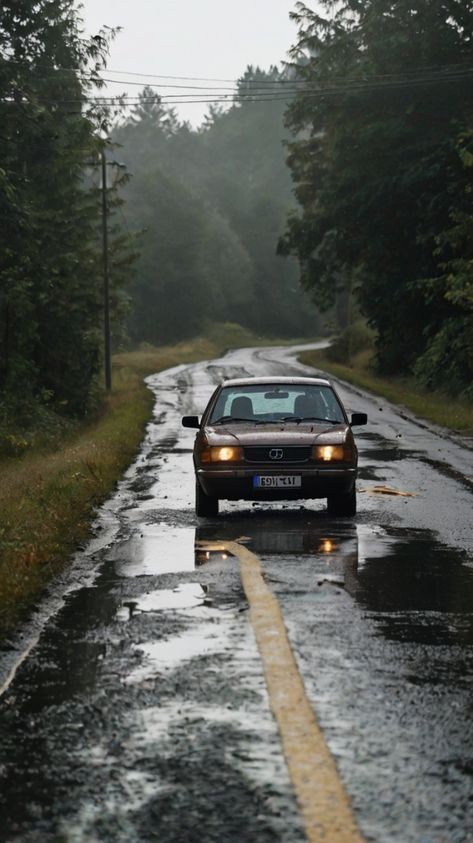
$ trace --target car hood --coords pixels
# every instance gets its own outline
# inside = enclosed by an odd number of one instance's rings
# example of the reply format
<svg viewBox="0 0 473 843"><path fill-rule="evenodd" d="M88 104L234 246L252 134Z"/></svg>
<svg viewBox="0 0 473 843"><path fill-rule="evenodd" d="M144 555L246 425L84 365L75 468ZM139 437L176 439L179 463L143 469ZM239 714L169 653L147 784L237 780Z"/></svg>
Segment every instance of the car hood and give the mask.
<svg viewBox="0 0 473 843"><path fill-rule="evenodd" d="M350 429L348 425L344 423L337 425L328 425L311 422L306 424L292 425L277 424L260 426L242 424L229 426L220 425L216 427L209 426L202 430L210 446L219 445L263 446L277 443L283 445L343 444L346 440Z"/></svg>

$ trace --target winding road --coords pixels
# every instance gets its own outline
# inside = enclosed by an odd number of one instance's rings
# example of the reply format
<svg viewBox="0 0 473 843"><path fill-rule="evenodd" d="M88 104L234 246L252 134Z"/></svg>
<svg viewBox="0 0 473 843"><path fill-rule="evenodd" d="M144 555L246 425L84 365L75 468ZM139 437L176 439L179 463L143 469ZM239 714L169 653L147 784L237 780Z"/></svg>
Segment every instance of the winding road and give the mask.
<svg viewBox="0 0 473 843"><path fill-rule="evenodd" d="M232 350L221 359L177 367L147 379L156 396L155 414L138 457L98 516L93 539L78 554L10 646L0 653L0 842L7 843L302 843L368 841L375 843L473 843L473 444L427 425L381 399L336 382L348 412L368 412L369 425L356 434L360 455L358 514L353 520L328 517L324 501L262 504L223 502L217 519L197 519L194 512L193 431L180 428L181 415L201 414L215 385L227 377L314 374L297 361L295 347Z"/></svg>

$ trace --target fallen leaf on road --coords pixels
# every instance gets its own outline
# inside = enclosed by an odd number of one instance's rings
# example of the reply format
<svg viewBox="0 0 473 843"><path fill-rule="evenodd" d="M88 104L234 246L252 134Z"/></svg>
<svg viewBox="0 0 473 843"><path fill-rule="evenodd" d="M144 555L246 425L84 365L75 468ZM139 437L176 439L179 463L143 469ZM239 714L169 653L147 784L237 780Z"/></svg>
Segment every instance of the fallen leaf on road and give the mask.
<svg viewBox="0 0 473 843"><path fill-rule="evenodd" d="M359 492L364 492L370 494L380 494L396 496L409 497L413 497L417 494L409 492L396 489L391 487L385 486L376 486L366 489L360 489Z"/></svg>

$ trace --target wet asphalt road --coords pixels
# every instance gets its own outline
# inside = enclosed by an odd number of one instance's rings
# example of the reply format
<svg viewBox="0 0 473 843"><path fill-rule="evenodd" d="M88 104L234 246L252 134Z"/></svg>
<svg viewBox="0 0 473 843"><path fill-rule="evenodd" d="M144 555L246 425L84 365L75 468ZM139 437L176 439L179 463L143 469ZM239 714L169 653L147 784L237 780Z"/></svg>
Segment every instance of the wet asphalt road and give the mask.
<svg viewBox="0 0 473 843"><path fill-rule="evenodd" d="M473 840L473 541L472 518L473 452L470 445L414 422L384 402L342 385L338 388L348 410L369 413L369 425L356 435L360 450L359 513L352 522L327 516L324 501L282 504L223 503L218 519L198 521L193 512L192 431L179 428L181 414L201 413L214 386L225 376L308 373L284 348L234 351L220 361L181 367L149 379L157 398L155 416L141 454L97 519L96 534L0 658L0 840L15 843L54 841L94 843L198 843L302 843L305 835L282 754L242 588L238 560L221 550L205 551L199 542L249 539L247 546L261 558L266 580L279 601L305 686L337 765L365 839L379 843L469 843ZM411 497L378 493L376 486L408 493Z"/></svg>

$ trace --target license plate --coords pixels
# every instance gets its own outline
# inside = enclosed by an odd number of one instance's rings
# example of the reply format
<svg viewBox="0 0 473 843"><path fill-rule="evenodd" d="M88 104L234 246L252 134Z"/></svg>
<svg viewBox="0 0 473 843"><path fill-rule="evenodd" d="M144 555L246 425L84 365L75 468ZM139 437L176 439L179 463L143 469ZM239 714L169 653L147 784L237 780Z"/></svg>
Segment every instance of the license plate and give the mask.
<svg viewBox="0 0 473 843"><path fill-rule="evenodd" d="M253 479L253 484L254 488L276 488L284 487L293 488L300 488L302 479L301 476L286 476L288 475L276 476L273 475L269 476L255 476Z"/></svg>

